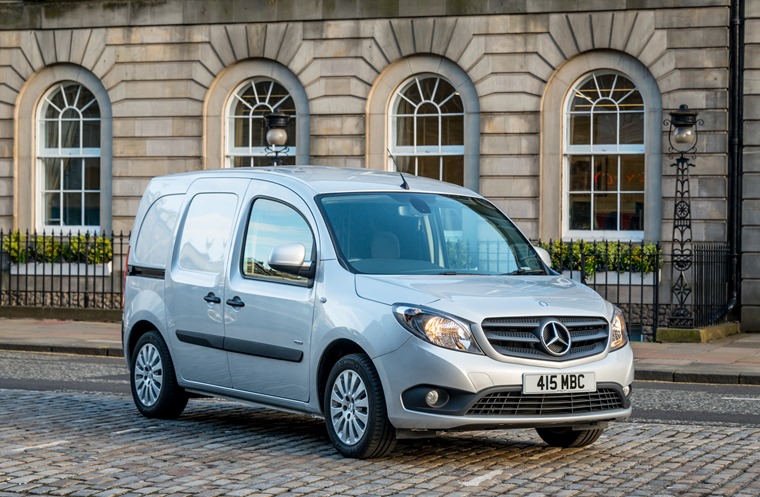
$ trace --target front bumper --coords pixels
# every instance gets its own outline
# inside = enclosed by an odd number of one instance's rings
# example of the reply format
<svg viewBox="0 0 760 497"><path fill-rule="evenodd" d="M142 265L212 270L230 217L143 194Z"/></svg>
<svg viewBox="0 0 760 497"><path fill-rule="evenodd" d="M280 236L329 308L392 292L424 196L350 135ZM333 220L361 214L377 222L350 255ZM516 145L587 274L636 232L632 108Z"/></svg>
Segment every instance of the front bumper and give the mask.
<svg viewBox="0 0 760 497"><path fill-rule="evenodd" d="M588 424L628 418L631 413L631 406L624 389L633 383L633 354L629 345L615 352L566 363L518 360L514 362L501 362L486 356L447 350L414 338L394 352L374 359L383 384L390 422L398 429L425 430L448 430L505 427L531 427ZM587 393L528 395L522 394L523 373L595 373L597 392ZM432 389L440 389L447 402L439 407L430 407L422 401L425 393Z"/></svg>

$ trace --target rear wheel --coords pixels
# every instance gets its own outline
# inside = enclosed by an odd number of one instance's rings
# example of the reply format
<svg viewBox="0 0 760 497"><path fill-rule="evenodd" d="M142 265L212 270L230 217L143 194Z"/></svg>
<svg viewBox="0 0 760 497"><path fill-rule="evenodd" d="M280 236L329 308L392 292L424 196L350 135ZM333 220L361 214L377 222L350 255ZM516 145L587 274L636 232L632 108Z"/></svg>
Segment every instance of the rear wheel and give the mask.
<svg viewBox="0 0 760 497"><path fill-rule="evenodd" d="M562 427L560 428L536 428L538 435L549 445L553 447L570 448L584 447L593 443L600 437L604 430L602 429L596 429L580 431L575 431L570 427Z"/></svg>
<svg viewBox="0 0 760 497"><path fill-rule="evenodd" d="M331 440L338 451L346 457L361 458L381 457L391 451L395 444L395 431L388 419L382 387L379 377L370 359L365 354L350 354L340 359L333 367L328 380L324 398L324 407L327 430Z"/></svg>
<svg viewBox="0 0 760 497"><path fill-rule="evenodd" d="M175 372L168 348L160 335L155 331L150 331L143 335L138 341L131 358L131 372L130 379L132 395L137 408L144 416L152 418L175 419L181 415L188 401L188 395L177 383Z"/></svg>

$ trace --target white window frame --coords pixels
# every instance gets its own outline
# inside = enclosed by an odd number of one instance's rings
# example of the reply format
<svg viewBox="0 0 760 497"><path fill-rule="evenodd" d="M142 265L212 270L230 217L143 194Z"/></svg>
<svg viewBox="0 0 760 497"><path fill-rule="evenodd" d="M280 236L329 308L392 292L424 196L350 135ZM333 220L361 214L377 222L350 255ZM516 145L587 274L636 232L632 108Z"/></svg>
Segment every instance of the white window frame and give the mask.
<svg viewBox="0 0 760 497"><path fill-rule="evenodd" d="M269 92L263 100L256 92L256 105L252 107L249 103L243 100L239 95L252 85L255 92L255 84L262 81L267 81L273 84L279 84L287 93L288 89L283 84L276 80L268 77L254 77L239 85L232 94L227 103L225 115L226 129L225 168L233 168L235 157L267 157L267 147L235 147L235 120L234 109L240 101L250 109L248 119L249 123L249 136L247 142L252 143L251 133L254 125L261 125L261 119L252 117L251 113L255 108L264 107L274 113L282 103L289 98L295 102L294 96L290 93L276 102L269 102L273 86L269 86ZM287 149L279 153L279 157L296 157L297 153L296 141L297 137L289 136ZM297 116L293 115L289 117L297 123ZM269 156L273 157L270 151Z"/></svg>
<svg viewBox="0 0 760 497"><path fill-rule="evenodd" d="M45 203L44 198L46 178L44 159L59 159L79 158L83 159L94 158L99 159L99 188L95 190L89 190L85 189L84 181L85 167L82 167L82 189L78 190L82 196L82 215L85 208L84 197L86 193L98 193L101 197L103 193L100 183L103 165L102 144L102 135L100 136L101 142L101 147L95 148L86 148L82 146L83 134L80 129L80 143L78 148L51 148L45 147L45 133L46 123L52 121L44 117L48 107L54 105L50 98L58 91L62 91L66 99L64 85L75 84L82 88L88 88L84 85L75 81L60 81L46 91L37 107L36 116L36 179L35 193L36 213L36 225L39 231L43 231L47 233L88 233L99 234L102 200L98 203L99 217L97 225L66 225L62 224L50 225L45 223ZM61 121L61 116L66 109L76 109L80 114L80 127L84 121L98 121L99 127L99 133L103 125L102 118L102 112L99 108L99 118L83 118L80 113L94 103L99 106L96 95L88 89L93 96L93 100L83 108L75 107L69 104L64 109L59 109L58 141L60 145ZM58 192L63 196L63 175ZM61 222L63 222L63 201L61 197Z"/></svg>
<svg viewBox="0 0 760 497"><path fill-rule="evenodd" d="M563 169L562 180L562 237L565 241L580 239L592 241L608 240L613 241L642 241L644 237L644 230L571 230L569 222L570 190L570 156L585 155L591 157L591 169L593 173L594 156L603 155L640 155L644 160L644 170L646 175L648 171L646 148L647 138L647 102L641 94L643 109L635 112L643 114L643 128L642 144L620 144L619 124L621 112L618 107L616 114L618 124L616 136L617 144L583 145L570 145L571 117L574 113L570 111L576 93L576 89L590 79L598 76L611 74L624 77L636 85L630 77L618 71L599 69L578 79L571 87L565 99L563 107L563 148L562 165ZM617 197L617 212L619 218L620 210L620 191L619 176L617 188L609 193L614 193ZM594 184L592 180L590 193L592 201L591 211L593 216L594 206ZM644 193L645 205L648 193L646 188L642 191L628 191L624 193ZM636 86L633 90L620 99L616 103L623 100L634 91L641 93ZM591 136L593 137L593 118L589 122ZM601 97L595 101L594 105L601 100L612 100L608 97ZM641 221L646 222L646 216ZM587 115L593 116L593 112Z"/></svg>
<svg viewBox="0 0 760 497"><path fill-rule="evenodd" d="M465 137L465 112L457 113L442 113L439 108L455 96L461 98L458 90L441 101L425 100L415 103L408 99L403 94L411 84L416 84L421 96L422 92L420 85L420 79L437 78L433 97L437 96L437 91L440 80L444 80L456 90L456 85L439 74L427 73L413 76L402 83L393 94L389 107L388 132L390 153L397 161L399 157L414 157L414 171L401 171L417 175L419 168L417 158L428 156L441 156L439 160L439 177L435 179L443 180L443 156L462 156L464 161L465 149L464 145ZM398 114L399 103L403 98L416 109L425 104L433 104L438 110L438 146L417 146L417 134L416 119L419 114ZM463 121L463 130L462 145L441 145L441 117L461 116ZM412 146L397 146L397 121L398 117L412 117L415 121L413 128L414 138ZM396 172L396 164L390 156L386 162L386 170ZM466 169L463 173L466 182L467 173ZM429 116L433 114L424 114Z"/></svg>

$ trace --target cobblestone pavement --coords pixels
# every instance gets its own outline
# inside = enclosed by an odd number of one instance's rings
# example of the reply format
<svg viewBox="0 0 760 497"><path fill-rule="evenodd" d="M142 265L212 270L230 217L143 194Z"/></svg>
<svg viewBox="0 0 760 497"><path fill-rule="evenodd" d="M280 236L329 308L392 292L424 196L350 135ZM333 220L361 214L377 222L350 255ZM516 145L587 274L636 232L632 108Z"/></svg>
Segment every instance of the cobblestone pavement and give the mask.
<svg viewBox="0 0 760 497"><path fill-rule="evenodd" d="M558 450L543 445L532 430L448 434L432 440L400 442L391 457L366 461L343 459L330 446L321 420L208 399L192 400L181 419L174 421L149 420L139 415L128 396L103 393L0 390L0 495L128 496L157 495L239 496L289 494L320 495L387 495L456 496L461 495L598 496L760 496L760 427L736 425L713 426L680 424L627 422L613 424L597 443L585 449Z"/></svg>

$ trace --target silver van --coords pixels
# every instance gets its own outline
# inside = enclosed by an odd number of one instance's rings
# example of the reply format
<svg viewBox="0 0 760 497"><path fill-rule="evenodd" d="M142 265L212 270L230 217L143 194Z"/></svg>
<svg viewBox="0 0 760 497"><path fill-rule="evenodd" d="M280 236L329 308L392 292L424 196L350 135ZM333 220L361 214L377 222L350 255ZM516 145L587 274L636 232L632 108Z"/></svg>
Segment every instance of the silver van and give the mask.
<svg viewBox="0 0 760 497"><path fill-rule="evenodd" d="M423 178L375 171L311 166L204 171L155 178L149 184L137 211L128 256L123 323L123 344L135 405L147 417L177 418L193 394L216 396L324 417L330 439L342 455L361 458L381 456L392 449L396 439L425 437L449 430L531 427L552 447L580 447L596 441L610 421L629 417L633 357L621 311L591 290L549 269L546 252L534 247L503 213L481 196L457 186Z"/></svg>

